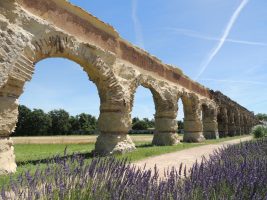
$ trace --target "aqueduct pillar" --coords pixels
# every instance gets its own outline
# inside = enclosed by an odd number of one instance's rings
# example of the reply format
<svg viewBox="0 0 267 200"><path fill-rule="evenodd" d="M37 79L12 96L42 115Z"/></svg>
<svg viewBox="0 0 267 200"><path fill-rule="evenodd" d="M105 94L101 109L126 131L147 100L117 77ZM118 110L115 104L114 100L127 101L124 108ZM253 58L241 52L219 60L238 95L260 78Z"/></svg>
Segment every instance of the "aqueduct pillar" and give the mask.
<svg viewBox="0 0 267 200"><path fill-rule="evenodd" d="M200 142L205 140L205 138L203 134L203 126L202 122L201 109L202 111L201 105L197 98L193 96L184 96L186 97L182 97L184 108L184 136L183 141L188 142Z"/></svg>
<svg viewBox="0 0 267 200"><path fill-rule="evenodd" d="M235 123L236 131L236 135L241 135L242 134L241 129L240 123L241 124L240 114L237 110L235 113Z"/></svg>
<svg viewBox="0 0 267 200"><path fill-rule="evenodd" d="M221 107L219 110L218 116L217 119L218 125L219 137L224 137L228 136L228 118L227 109L225 107Z"/></svg>
<svg viewBox="0 0 267 200"><path fill-rule="evenodd" d="M217 112L216 108L212 107L213 106L208 106L204 104L202 107L203 131L204 137L207 139L217 139L219 138L218 129L217 116Z"/></svg>
<svg viewBox="0 0 267 200"><path fill-rule="evenodd" d="M230 109L232 108L228 109L228 119L229 119L228 124L229 134L228 132L229 136L235 136L236 134L236 130L235 117L235 113Z"/></svg>
<svg viewBox="0 0 267 200"><path fill-rule="evenodd" d="M152 144L162 146L170 145L174 145L179 143L179 141L177 133L178 126L177 125L177 119L178 103L176 99L171 96L168 97L170 98L161 98L159 99L155 94L154 97L156 105L155 126L155 130L156 130L154 134Z"/></svg>

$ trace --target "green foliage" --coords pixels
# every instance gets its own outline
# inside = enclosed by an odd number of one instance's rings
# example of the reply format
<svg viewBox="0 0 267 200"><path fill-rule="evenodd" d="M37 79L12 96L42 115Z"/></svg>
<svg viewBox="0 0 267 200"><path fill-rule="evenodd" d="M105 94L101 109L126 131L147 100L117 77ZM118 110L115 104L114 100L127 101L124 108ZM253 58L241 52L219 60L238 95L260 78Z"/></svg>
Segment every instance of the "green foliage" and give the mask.
<svg viewBox="0 0 267 200"><path fill-rule="evenodd" d="M149 120L148 118L144 118L143 121L147 124L148 128L154 128L155 126L155 121L153 120Z"/></svg>
<svg viewBox="0 0 267 200"><path fill-rule="evenodd" d="M19 113L17 126L16 130L15 135L19 136L26 135L42 135L48 132L48 130L51 126L52 122L50 117L40 109L35 109L32 111L28 108L25 106L19 106Z"/></svg>
<svg viewBox="0 0 267 200"><path fill-rule="evenodd" d="M83 113L79 115L78 118L80 126L80 130L86 132L93 130L95 130L97 126L97 121L95 117L88 114Z"/></svg>
<svg viewBox="0 0 267 200"><path fill-rule="evenodd" d="M148 128L148 124L144 121L137 121L134 125L133 123L132 129L135 130L147 130Z"/></svg>
<svg viewBox="0 0 267 200"><path fill-rule="evenodd" d="M267 114L259 113L255 116L260 120L267 121Z"/></svg>
<svg viewBox="0 0 267 200"><path fill-rule="evenodd" d="M51 119L43 110L39 109L34 109L31 113L28 120L29 126L28 126L32 133L36 135L42 135L47 133L50 128L52 124L52 120Z"/></svg>
<svg viewBox="0 0 267 200"><path fill-rule="evenodd" d="M93 116L83 113L79 115L75 116L70 116L68 112L62 109L58 110L52 110L47 114L41 109L35 109L31 110L25 106L21 105L19 107L19 113L17 127L15 131L14 136L37 136L52 135L56 134L57 135L90 134L96 129L97 125L97 119Z"/></svg>
<svg viewBox="0 0 267 200"><path fill-rule="evenodd" d="M177 123L178 127L178 132L181 133L184 128L184 122L179 120L178 121Z"/></svg>
<svg viewBox="0 0 267 200"><path fill-rule="evenodd" d="M29 125L30 127L29 119L31 114L31 110L25 106L21 105L20 105L18 109L19 113L18 117L18 121L15 133L15 135L19 136L24 135L28 133L29 133L30 128Z"/></svg>
<svg viewBox="0 0 267 200"><path fill-rule="evenodd" d="M49 129L49 133L53 134L57 133L66 134L68 133L70 128L69 117L69 113L62 109L58 109L60 110L54 110L49 112L48 114L50 117L52 121L52 125L50 131Z"/></svg>
<svg viewBox="0 0 267 200"><path fill-rule="evenodd" d="M70 126L70 130L68 130L72 133L73 133L81 129L81 127L78 116L70 116L69 121Z"/></svg>
<svg viewBox="0 0 267 200"><path fill-rule="evenodd" d="M155 126L155 122L154 120L150 120L147 118L145 118L141 120L137 117L135 117L134 119L133 117L132 124L133 125L132 128L134 130L147 130L149 128L154 128Z"/></svg>
<svg viewBox="0 0 267 200"><path fill-rule="evenodd" d="M252 131L253 134L255 138L259 138L266 137L267 135L267 128L263 126L259 125L255 127L254 127Z"/></svg>

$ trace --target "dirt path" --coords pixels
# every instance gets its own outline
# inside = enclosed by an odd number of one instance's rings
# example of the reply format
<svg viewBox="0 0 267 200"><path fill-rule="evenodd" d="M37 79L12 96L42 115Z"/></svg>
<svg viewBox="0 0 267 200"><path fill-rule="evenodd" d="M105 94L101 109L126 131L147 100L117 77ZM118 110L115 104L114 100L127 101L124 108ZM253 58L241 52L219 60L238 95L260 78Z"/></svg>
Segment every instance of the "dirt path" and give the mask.
<svg viewBox="0 0 267 200"><path fill-rule="evenodd" d="M180 151L153 157L133 163L139 167L143 167L146 163L146 169L153 169L156 164L159 171L160 176L164 176L164 169L170 168L174 166L175 166L179 167L181 163L185 164L187 167L187 169L191 168L193 164L194 164L196 160L200 161L202 157L203 156L208 157L211 153L212 155L213 151L221 147L233 144L241 143L239 142L243 141L247 141L252 139L252 136L248 136L240 139L236 139L228 141L222 142L222 143L206 145L192 148Z"/></svg>

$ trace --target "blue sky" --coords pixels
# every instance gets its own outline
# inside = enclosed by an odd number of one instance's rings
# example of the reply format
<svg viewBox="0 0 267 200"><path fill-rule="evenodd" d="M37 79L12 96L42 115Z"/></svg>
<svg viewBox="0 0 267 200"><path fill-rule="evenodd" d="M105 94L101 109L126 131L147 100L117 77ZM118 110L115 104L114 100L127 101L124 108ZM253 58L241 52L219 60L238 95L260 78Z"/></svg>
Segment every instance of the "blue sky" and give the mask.
<svg viewBox="0 0 267 200"><path fill-rule="evenodd" d="M165 1L159 0L148 0L144 1L138 0L115 0L111 1L103 0L92 1L70 0L70 2L81 7L99 18L115 27L123 38L153 54L166 63L175 65L182 69L185 74L213 90L219 90L255 113L267 113L267 84L266 80L267 74L267 11L267 1L261 0L172 0ZM64 108L72 114L84 112L99 116L99 99L96 88L93 83L89 81L86 75L77 64L65 59L46 59L36 64L36 70L32 80L26 85L24 94L20 97L20 103L33 108L41 108L47 111L56 108ZM133 112L133 116L152 118L155 111L151 93L148 89L139 88L136 95ZM180 119L183 113L180 112Z"/></svg>

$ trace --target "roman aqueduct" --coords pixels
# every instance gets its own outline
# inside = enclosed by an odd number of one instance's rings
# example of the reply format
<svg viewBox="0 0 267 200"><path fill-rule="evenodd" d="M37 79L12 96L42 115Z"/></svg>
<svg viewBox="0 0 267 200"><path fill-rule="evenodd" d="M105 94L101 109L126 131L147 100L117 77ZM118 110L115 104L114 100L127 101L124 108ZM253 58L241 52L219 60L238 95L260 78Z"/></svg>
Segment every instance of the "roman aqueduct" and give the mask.
<svg viewBox="0 0 267 200"><path fill-rule="evenodd" d="M96 84L100 98L99 135L95 147L95 151L100 154L121 153L134 150L135 146L128 134L131 127L131 113L135 91L140 85L152 91L156 111L155 116L156 130L153 140L153 145L174 145L179 142L177 135L177 122L178 100L181 98L184 106L185 124L184 142L200 142L206 139L245 134L249 133L251 128L257 122L254 114L219 92L214 92L195 82L185 75L177 68L164 64L155 57L123 40L113 28L81 9L63 0L0 0L0 6L0 147L0 174L14 172L16 167L12 141L9 137L15 128L18 114L18 99L22 93L25 82L30 81L34 71L35 63L43 59L53 57L60 57L69 59L79 64L88 75L89 79Z"/></svg>

